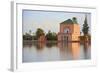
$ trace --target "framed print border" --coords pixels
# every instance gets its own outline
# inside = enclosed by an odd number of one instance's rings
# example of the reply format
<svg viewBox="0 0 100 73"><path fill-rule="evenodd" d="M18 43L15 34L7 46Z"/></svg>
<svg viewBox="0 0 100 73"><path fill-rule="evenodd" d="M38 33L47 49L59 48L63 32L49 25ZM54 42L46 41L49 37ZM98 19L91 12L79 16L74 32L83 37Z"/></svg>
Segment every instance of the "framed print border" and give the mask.
<svg viewBox="0 0 100 73"><path fill-rule="evenodd" d="M12 44L11 47L11 70L13 71L20 70L18 71L23 70L42 69L51 68L49 69L54 68L59 68L74 67L88 66L92 66L96 65L96 50L95 46L96 44L94 33L95 35L95 29L96 29L94 24L96 24L96 8L94 7L83 7L71 6L55 5L44 5L40 4L28 3L12 2L11 3L11 28L12 32L10 33L12 33L11 38L12 39L11 44ZM57 11L64 11L79 12L87 12L91 13L91 27L92 37L91 40L92 38L91 48L92 46L91 51L91 60L85 60L69 61L59 61L49 62L31 63L24 63L23 65L22 60L22 11L23 9L34 10L42 10ZM57 63L60 66L56 66Z"/></svg>

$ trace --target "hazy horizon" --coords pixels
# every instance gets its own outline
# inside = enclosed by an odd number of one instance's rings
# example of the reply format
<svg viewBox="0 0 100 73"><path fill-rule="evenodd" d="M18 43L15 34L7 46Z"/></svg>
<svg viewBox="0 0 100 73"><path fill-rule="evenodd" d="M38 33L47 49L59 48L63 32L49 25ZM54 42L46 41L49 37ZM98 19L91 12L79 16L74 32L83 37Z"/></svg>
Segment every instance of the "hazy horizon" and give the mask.
<svg viewBox="0 0 100 73"><path fill-rule="evenodd" d="M80 25L80 32L82 32L83 22L84 24L85 15L87 15L87 20L89 27L89 33L91 33L91 14L90 13L86 13L74 12L61 12L57 11L59 12L55 11L57 12L53 11L42 11L28 10L23 10L22 17L23 22L22 20L23 24L23 34L25 34L27 32L28 33L30 29L32 32L36 32L37 28L42 28L45 32L46 34L50 29L53 33L54 32L58 33L60 29L60 23L68 19L73 19L71 18L76 17L79 25Z"/></svg>

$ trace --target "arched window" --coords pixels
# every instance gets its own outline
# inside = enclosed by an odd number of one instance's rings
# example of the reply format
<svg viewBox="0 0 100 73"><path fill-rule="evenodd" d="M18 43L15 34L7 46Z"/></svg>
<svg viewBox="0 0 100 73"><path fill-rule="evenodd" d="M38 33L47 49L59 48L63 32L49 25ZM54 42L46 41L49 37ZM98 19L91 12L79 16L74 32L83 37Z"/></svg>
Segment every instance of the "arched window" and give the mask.
<svg viewBox="0 0 100 73"><path fill-rule="evenodd" d="M70 32L68 28L66 28L65 30L64 28L64 33L69 33Z"/></svg>

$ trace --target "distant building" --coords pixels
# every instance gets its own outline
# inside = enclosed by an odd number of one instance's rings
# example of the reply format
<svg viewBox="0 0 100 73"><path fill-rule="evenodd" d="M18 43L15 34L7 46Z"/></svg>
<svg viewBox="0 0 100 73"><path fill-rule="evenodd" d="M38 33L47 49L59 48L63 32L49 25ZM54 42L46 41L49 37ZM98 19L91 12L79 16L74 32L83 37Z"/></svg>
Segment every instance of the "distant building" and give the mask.
<svg viewBox="0 0 100 73"><path fill-rule="evenodd" d="M79 37L80 35L80 25L78 23L74 23L73 20L69 19L61 23L60 24L60 30L58 34L58 41L66 41L64 42L73 41L80 41Z"/></svg>

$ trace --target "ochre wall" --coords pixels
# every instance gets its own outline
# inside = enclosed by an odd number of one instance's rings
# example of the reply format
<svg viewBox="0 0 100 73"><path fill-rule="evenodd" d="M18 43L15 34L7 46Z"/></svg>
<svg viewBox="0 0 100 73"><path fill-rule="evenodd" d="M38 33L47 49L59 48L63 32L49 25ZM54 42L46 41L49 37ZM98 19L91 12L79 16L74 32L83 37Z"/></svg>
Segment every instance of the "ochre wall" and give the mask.
<svg viewBox="0 0 100 73"><path fill-rule="evenodd" d="M79 41L80 39L79 40L80 32L80 25L78 24L60 24L60 32L58 34L58 41L62 41L62 37L64 36L68 36L68 41ZM64 33L64 29L66 29L67 28L71 31L68 33Z"/></svg>

